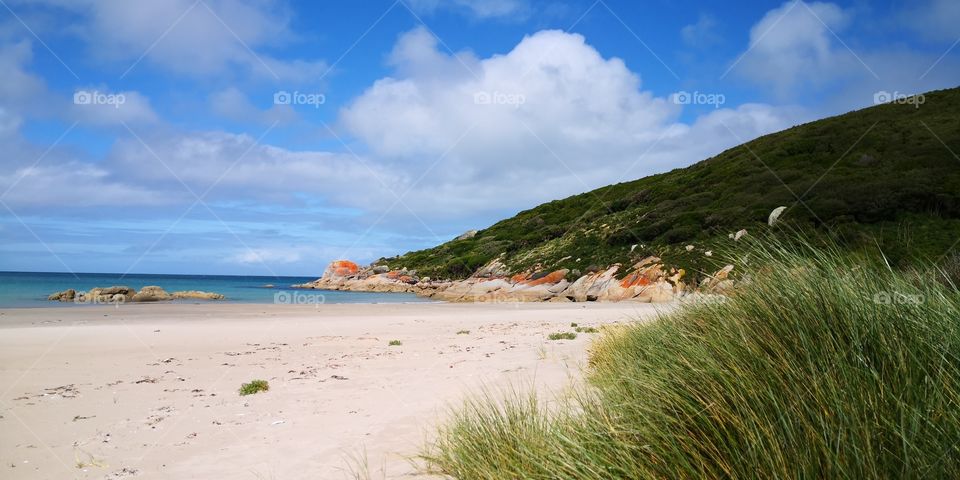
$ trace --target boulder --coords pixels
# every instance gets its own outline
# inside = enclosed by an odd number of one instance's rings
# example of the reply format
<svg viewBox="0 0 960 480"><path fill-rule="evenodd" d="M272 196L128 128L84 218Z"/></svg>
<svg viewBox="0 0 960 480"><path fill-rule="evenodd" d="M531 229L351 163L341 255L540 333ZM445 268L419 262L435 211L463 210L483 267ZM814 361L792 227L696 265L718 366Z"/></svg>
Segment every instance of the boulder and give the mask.
<svg viewBox="0 0 960 480"><path fill-rule="evenodd" d="M76 290L72 289L67 289L67 290L56 292L48 296L48 300L51 301L70 302L74 301L77 296Z"/></svg>
<svg viewBox="0 0 960 480"><path fill-rule="evenodd" d="M337 260L330 263L322 275L321 279L333 280L340 279L355 275L359 272L360 268L356 263L348 260Z"/></svg>
<svg viewBox="0 0 960 480"><path fill-rule="evenodd" d="M727 265L709 277L703 280L700 285L701 289L708 291L716 289L721 283L727 281L730 273L734 270L734 265ZM725 287L729 287L731 284L724 284Z"/></svg>
<svg viewBox="0 0 960 480"><path fill-rule="evenodd" d="M132 296L131 301L136 302L150 302L171 300L173 297L160 287L158 286L144 286L137 293Z"/></svg>
<svg viewBox="0 0 960 480"><path fill-rule="evenodd" d="M386 273L390 271L388 266L384 265L375 265L372 269L372 273L377 274L381 274Z"/></svg>
<svg viewBox="0 0 960 480"><path fill-rule="evenodd" d="M498 258L492 260L483 266L474 273L472 277L479 278L501 278L509 275L509 271L505 265Z"/></svg>
<svg viewBox="0 0 960 480"><path fill-rule="evenodd" d="M463 240L475 237L478 232L478 230L468 230L468 231L456 237L454 240Z"/></svg>
<svg viewBox="0 0 960 480"><path fill-rule="evenodd" d="M133 295L137 291L127 286L113 286L96 290L100 290L99 291L98 295L110 295L110 296L118 294L127 295Z"/></svg>
<svg viewBox="0 0 960 480"><path fill-rule="evenodd" d="M194 291L176 291L171 294L172 298L177 299L189 299L212 300L221 300L225 298L224 295L212 292Z"/></svg>
<svg viewBox="0 0 960 480"><path fill-rule="evenodd" d="M787 208L786 206L781 206L774 209L770 214L768 218L768 225L772 227L776 224L783 213Z"/></svg>
<svg viewBox="0 0 960 480"><path fill-rule="evenodd" d="M552 285L564 280L569 270L567 269L562 269L541 275L535 275L528 279L521 281L520 284L530 287L540 285L548 284Z"/></svg>

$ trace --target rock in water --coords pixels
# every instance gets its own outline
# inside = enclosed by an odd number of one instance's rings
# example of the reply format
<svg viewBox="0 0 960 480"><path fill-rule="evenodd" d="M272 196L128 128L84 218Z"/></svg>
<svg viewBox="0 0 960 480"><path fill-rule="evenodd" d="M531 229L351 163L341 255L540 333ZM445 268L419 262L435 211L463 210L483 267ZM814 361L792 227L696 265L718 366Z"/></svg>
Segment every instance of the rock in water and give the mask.
<svg viewBox="0 0 960 480"><path fill-rule="evenodd" d="M160 287L158 286L145 286L140 289L140 291L133 295L131 299L132 302L150 302L171 300L173 297Z"/></svg>
<svg viewBox="0 0 960 480"><path fill-rule="evenodd" d="M50 301L71 302L75 300L77 294L76 290L72 289L67 289L67 290L56 292L48 296L48 300Z"/></svg>
<svg viewBox="0 0 960 480"><path fill-rule="evenodd" d="M179 291L171 293L172 298L177 299L189 299L212 300L221 300L225 298L224 295L212 292L194 291Z"/></svg>

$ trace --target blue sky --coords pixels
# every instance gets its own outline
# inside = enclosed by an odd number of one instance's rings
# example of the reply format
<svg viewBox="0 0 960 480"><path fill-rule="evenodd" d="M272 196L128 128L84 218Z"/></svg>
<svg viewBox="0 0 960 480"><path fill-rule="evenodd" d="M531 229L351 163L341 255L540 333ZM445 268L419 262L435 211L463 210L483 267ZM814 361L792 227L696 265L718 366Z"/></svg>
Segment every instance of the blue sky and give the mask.
<svg viewBox="0 0 960 480"><path fill-rule="evenodd" d="M474 0L417 0L338 2L262 0L0 0L0 140L5 145L0 181L0 270L103 272L316 275L331 259L348 258L363 262L435 245L471 228L479 228L546 201L694 163L744 141L806 121L867 106L888 97L956 86L960 77L960 3L953 0L902 2L733 2Z"/></svg>

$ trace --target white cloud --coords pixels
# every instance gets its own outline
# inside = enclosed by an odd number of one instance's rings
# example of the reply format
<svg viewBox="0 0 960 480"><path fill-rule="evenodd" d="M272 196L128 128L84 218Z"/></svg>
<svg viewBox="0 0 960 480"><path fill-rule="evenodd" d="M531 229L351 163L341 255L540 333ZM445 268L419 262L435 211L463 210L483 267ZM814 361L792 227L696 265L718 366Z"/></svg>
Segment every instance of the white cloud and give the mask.
<svg viewBox="0 0 960 480"><path fill-rule="evenodd" d="M49 110L51 99L46 86L46 82L40 77L28 71L27 65L32 62L33 57L32 44L25 39L14 43L0 44L0 71L3 71L4 78L0 83L0 105L20 111L27 110L32 112L41 113Z"/></svg>
<svg viewBox="0 0 960 480"><path fill-rule="evenodd" d="M300 252L293 248L266 248L244 249L237 252L226 259L227 263L252 264L259 264L264 263L269 264L288 264L298 262L303 258Z"/></svg>
<svg viewBox="0 0 960 480"><path fill-rule="evenodd" d="M767 85L782 95L797 95L799 87L805 83L823 84L840 76L848 75L859 66L856 57L849 51L834 44L834 34L842 30L851 20L850 15L834 4L817 2L811 3L795 0L786 3L770 11L750 29L750 42L747 49L734 67L737 73L751 81Z"/></svg>
<svg viewBox="0 0 960 480"><path fill-rule="evenodd" d="M244 122L254 122L267 125L284 124L297 120L298 116L293 108L289 105L274 105L264 110L253 105L247 95L235 87L230 87L213 93L210 97L210 102L213 112L220 116L233 121Z"/></svg>
<svg viewBox="0 0 960 480"><path fill-rule="evenodd" d="M852 14L831 3L807 3L792 0L772 10L751 28L750 43L733 68L736 73L749 81L765 86L781 97L800 104L816 105L820 116L834 114L871 105L874 93L884 91L911 94L955 86L960 72L960 63L955 56L942 56L940 51L928 52L902 45L864 47L857 45L857 51L837 36L854 19ZM941 6L943 16L949 18L949 7Z"/></svg>
<svg viewBox="0 0 960 480"><path fill-rule="evenodd" d="M401 38L390 58L398 75L381 79L341 112L342 124L389 164L401 165L415 177L426 175L408 202L415 211L436 214L518 208L692 163L727 147L789 125L790 111L760 105L721 110L690 126L677 122L681 107L641 89L640 77L617 58L603 58L582 36L556 31L542 31L523 39L510 53L477 60L467 53L452 56L441 53L430 33L418 28ZM720 121L730 124L739 137L734 137L729 130L715 128Z"/></svg>
<svg viewBox="0 0 960 480"><path fill-rule="evenodd" d="M71 117L82 124L97 126L115 126L124 124L155 123L160 120L153 110L147 97L135 91L126 91L112 92L106 89L94 88L83 88L75 91L69 109Z"/></svg>
<svg viewBox="0 0 960 480"><path fill-rule="evenodd" d="M925 1L910 2L901 16L906 19L908 25L923 36L931 40L953 42L960 38L960 30L958 26L960 22L960 2L953 0L929 0Z"/></svg>
<svg viewBox="0 0 960 480"><path fill-rule="evenodd" d="M480 19L514 17L521 19L527 17L530 12L530 6L527 0L407 0L408 4L416 10L424 12L431 13L439 8L446 8L467 13Z"/></svg>
<svg viewBox="0 0 960 480"><path fill-rule="evenodd" d="M721 38L716 32L717 23L713 16L705 14L701 14L696 23L684 26L681 30L681 36L686 44L697 47L704 47L718 42Z"/></svg>
<svg viewBox="0 0 960 480"><path fill-rule="evenodd" d="M326 63L318 60L295 60L277 59L263 52L263 48L279 45L294 40L290 30L291 13L280 2L272 0L169 0L153 2L133 2L126 0L33 0L31 6L45 5L66 10L77 17L75 30L87 41L91 56L116 63L118 68L135 70L155 65L169 72L194 76L222 76L236 68L243 74L273 82L300 84L317 80L327 69Z"/></svg>

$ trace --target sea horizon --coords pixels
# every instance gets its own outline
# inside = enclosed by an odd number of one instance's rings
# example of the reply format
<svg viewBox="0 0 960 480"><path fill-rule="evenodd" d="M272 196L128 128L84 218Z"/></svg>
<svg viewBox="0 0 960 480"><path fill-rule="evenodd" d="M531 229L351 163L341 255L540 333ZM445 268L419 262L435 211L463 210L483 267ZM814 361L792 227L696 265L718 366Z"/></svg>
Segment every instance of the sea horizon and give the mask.
<svg viewBox="0 0 960 480"><path fill-rule="evenodd" d="M69 289L85 291L98 287L125 286L139 290L145 286L158 286L169 292L185 290L195 290L224 294L224 299L209 302L232 303L273 304L406 303L431 301L412 294L306 290L292 287L315 280L318 276L229 275L221 274L171 274L68 272L32 272L0 271L0 308L50 307L75 305L79 307L84 303L51 301L47 299L50 294ZM183 300L178 303L194 303L198 300Z"/></svg>

